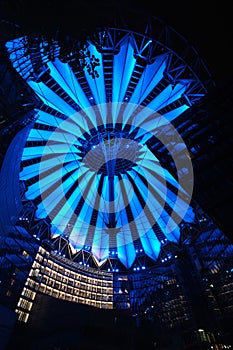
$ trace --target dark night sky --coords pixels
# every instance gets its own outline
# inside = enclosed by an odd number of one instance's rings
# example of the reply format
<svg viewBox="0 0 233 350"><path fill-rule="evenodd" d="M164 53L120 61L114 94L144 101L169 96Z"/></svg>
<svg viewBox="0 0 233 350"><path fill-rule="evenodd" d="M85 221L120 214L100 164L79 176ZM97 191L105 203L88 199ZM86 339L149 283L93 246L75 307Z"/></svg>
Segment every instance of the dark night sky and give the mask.
<svg viewBox="0 0 233 350"><path fill-rule="evenodd" d="M63 3L57 0L40 0L36 1L22 0L0 0L0 17L6 19L17 22L22 26L37 27L44 27L46 24L51 26L56 25L70 26L72 22L72 28L77 28L83 25L83 23L87 26L92 25L104 18L109 17L112 6L118 6L122 12L132 9L147 12L161 19L171 26L193 44L196 49L205 62L216 82L223 82L233 76L232 72L233 60L233 54L231 53L233 45L233 2L224 0L218 2L201 0L191 1L166 1L162 0L158 1L140 0L103 0L99 1L89 0L64 0Z"/></svg>
<svg viewBox="0 0 233 350"><path fill-rule="evenodd" d="M155 6L154 14L163 19L191 42L193 43L199 53L203 58L216 80L220 81L227 78L230 74L232 77L233 67L233 56L232 52L233 42L233 3L224 1L212 1L209 7L207 1L186 1L186 8L183 4L183 2L175 1L171 3L164 1L164 5L158 7L158 11ZM167 6L169 9L166 11Z"/></svg>

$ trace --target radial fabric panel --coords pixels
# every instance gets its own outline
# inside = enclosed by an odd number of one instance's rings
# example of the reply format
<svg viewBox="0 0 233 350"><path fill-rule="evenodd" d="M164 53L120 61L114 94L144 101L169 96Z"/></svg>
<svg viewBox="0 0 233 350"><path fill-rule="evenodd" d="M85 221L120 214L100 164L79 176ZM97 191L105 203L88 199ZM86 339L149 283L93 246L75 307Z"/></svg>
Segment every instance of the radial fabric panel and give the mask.
<svg viewBox="0 0 233 350"><path fill-rule="evenodd" d="M37 202L37 218L51 218L51 236L66 235L73 248L78 251L87 247L100 263L107 259L112 248L116 249L119 259L127 268L131 267L136 257L135 241L139 242L146 255L155 261L159 257L162 239L177 243L180 237L179 223L183 220L191 222L195 219L190 203L190 193L179 182L179 176L172 175L161 162L153 147L156 142L175 151L172 156L179 153L187 157L187 150L181 139L172 126L171 122L191 106L184 94L194 94L193 78L186 77L182 73L179 79L168 79L168 73L172 67L171 62L175 57L170 51L152 54L144 56L134 35L125 32L114 46L105 44L100 51L91 41L88 45L89 54L99 62L96 68L98 76L93 77L85 67L82 73L76 71L74 63L62 61L58 56L51 61L41 48L42 68L41 75L36 77L31 55L28 59L22 53L22 40L15 40L7 44L11 59L15 67L42 101L42 107L37 110L37 118L28 135L22 155L20 180L25 182L27 186L26 198ZM183 62L178 60L177 70L184 71ZM146 41L145 52L153 44L153 40ZM184 166L179 169L180 173L188 171ZM173 139L173 144L168 142L169 137Z"/></svg>

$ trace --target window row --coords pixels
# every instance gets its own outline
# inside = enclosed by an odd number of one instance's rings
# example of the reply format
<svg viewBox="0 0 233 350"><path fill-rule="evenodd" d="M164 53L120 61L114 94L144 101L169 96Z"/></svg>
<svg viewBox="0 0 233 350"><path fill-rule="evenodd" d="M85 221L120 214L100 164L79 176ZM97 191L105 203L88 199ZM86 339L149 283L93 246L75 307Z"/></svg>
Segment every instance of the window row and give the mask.
<svg viewBox="0 0 233 350"><path fill-rule="evenodd" d="M70 293L65 291L61 289L60 290L58 289L53 288L47 285L42 283L39 287L38 290L39 291L46 294L54 296L59 298L62 295L68 295L75 298L77 297L90 299L92 300L105 301L112 302L112 294L108 294L96 293L90 292L85 290L75 289L72 291L74 293Z"/></svg>
<svg viewBox="0 0 233 350"><path fill-rule="evenodd" d="M38 290L43 293L60 299L71 301L84 304L90 305L101 308L106 308L111 309L113 308L112 297L108 295L95 294L86 292L85 291L81 291L81 293L75 294L71 294L60 291L49 287L43 284L41 284Z"/></svg>
<svg viewBox="0 0 233 350"><path fill-rule="evenodd" d="M58 266L59 266L59 270L54 268L55 266L51 264L51 266L47 266L46 264L49 260L47 262L43 261L43 265L35 260L32 266L31 275L36 276L40 276L40 274L44 274L64 283L74 285L75 282L78 281L89 284L94 285L106 287L112 287L113 282L111 278L111 280L102 279L94 276L92 277L83 275L82 272L80 273L73 272L66 269L56 264ZM69 278L68 276L68 272L66 271L69 271Z"/></svg>
<svg viewBox="0 0 233 350"><path fill-rule="evenodd" d="M29 314L23 311L17 309L15 310L18 315L18 320L22 322L25 322L25 324L28 320Z"/></svg>

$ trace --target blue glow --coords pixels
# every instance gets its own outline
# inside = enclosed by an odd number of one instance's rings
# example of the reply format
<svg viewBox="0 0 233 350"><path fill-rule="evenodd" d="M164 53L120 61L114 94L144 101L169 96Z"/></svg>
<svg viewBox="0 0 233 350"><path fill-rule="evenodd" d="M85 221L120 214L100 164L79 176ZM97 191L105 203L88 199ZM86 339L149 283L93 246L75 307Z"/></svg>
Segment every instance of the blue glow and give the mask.
<svg viewBox="0 0 233 350"><path fill-rule="evenodd" d="M112 108L112 112L114 123L119 116L119 104L115 105L114 102L123 102L127 89L128 85L134 69L136 62L134 55L134 51L130 37L127 37L123 42L121 46L119 54L115 55L114 54L113 69L112 94L112 101L113 103ZM128 119L124 118L118 122L122 123L126 123ZM128 118L130 114L129 112L127 118ZM124 62L124 64L121 63Z"/></svg>
<svg viewBox="0 0 233 350"><path fill-rule="evenodd" d="M148 107L156 111L162 108L162 106L167 105L172 92L172 85L168 85L165 89L156 96L148 105Z"/></svg>
<svg viewBox="0 0 233 350"><path fill-rule="evenodd" d="M61 62L57 56L52 63L40 47L40 52L46 77L50 75L60 89L61 95L45 80L38 82L33 81L36 75L30 57L25 57L23 44L18 39L7 43L8 52L15 68L24 78L46 107L52 108L52 113L38 110L36 124L29 132L22 156L23 166L20 176L20 180L28 181L26 199L44 198L37 206L37 218L43 218L49 215L52 220L51 232L53 236L67 234L73 249L79 250L88 245L99 266L108 258L113 244L117 254L111 255L130 269L136 258L134 241L135 237L140 239L144 252L152 259L157 260L161 248L161 244L152 227L155 222L169 241L178 242L180 237L180 231L175 220L187 209L184 219L191 223L194 219L193 209L188 207L184 199L177 200L177 189L186 195L185 191L168 171L161 166L157 157L147 146L156 128L162 127L184 112L189 106L185 104L175 108L172 104L185 94L190 92L191 80L183 79L173 85L165 79L165 72L169 73L171 56L167 53L148 59L142 55L147 53L146 47L153 48L152 40L145 39L140 50L132 32L130 36L125 33L113 48L105 47L100 52L93 43L88 44L89 54L99 60L100 65L96 67L99 77L92 77L86 68L77 76L70 64ZM107 147L103 149L103 155L97 145L108 138L109 145L121 136L131 139L140 144L130 166L125 160L119 166L119 172L114 173L108 161ZM110 50L111 71L107 69L106 50ZM156 112L168 106L172 109L161 116ZM108 134L107 128L116 128L117 137ZM175 211L173 219L167 209L162 208L165 204ZM62 90L70 97L70 101L62 97ZM96 149L88 161L86 157L92 149ZM105 158L106 164L97 170L98 165ZM39 182L32 183L39 173L41 177ZM111 205L115 208L113 213L107 212ZM31 160L38 158L38 162L31 164ZM105 130L100 129L105 125Z"/></svg>
<svg viewBox="0 0 233 350"><path fill-rule="evenodd" d="M141 50L140 51L139 55L141 55L143 52L149 45L150 44L152 43L152 40L148 40Z"/></svg>
<svg viewBox="0 0 233 350"><path fill-rule="evenodd" d="M136 60L134 56L134 50L131 42L131 38L127 36L127 38L121 46L119 54L115 55L114 58L113 69L114 67L113 76L112 102L119 102L123 101L129 82L135 66Z"/></svg>
<svg viewBox="0 0 233 350"><path fill-rule="evenodd" d="M191 223L195 221L195 214L192 207L189 206L189 207L185 215L183 220L186 222L187 222Z"/></svg>
<svg viewBox="0 0 233 350"><path fill-rule="evenodd" d="M75 136L67 132L65 132L61 130L60 132L56 131L56 132L41 130L36 129L32 129L28 137L28 141L39 141L43 140L47 141L49 140L50 142L53 141L60 143L63 143L71 146L75 143L76 139Z"/></svg>
<svg viewBox="0 0 233 350"><path fill-rule="evenodd" d="M77 161L79 157L78 158L75 154L71 153L72 154L68 154L65 158L61 156L59 156L42 161L35 164L29 165L23 168L23 169L20 174L20 178L23 180L27 180L33 177L38 174L39 170L40 171L42 175L45 171L47 171L52 168L59 165L68 163L73 161Z"/></svg>
<svg viewBox="0 0 233 350"><path fill-rule="evenodd" d="M53 220L54 225L56 225L63 233L69 222L69 221L74 213L74 211L81 197L81 195L79 189L76 189L72 194L68 201L66 201L56 216Z"/></svg>
<svg viewBox="0 0 233 350"><path fill-rule="evenodd" d="M141 238L141 242L144 250L147 255L151 258L155 260L157 259L160 251L160 247L161 245L159 241L155 235L153 231L154 230L150 230L144 234Z"/></svg>
<svg viewBox="0 0 233 350"><path fill-rule="evenodd" d="M176 223L166 211L167 210L163 210L160 217L157 221L158 224L162 232L164 233L168 240L169 240L176 243L179 241L180 234L180 230Z"/></svg>
<svg viewBox="0 0 233 350"><path fill-rule="evenodd" d="M77 219L70 235L69 239L73 247L78 250L83 248L85 243L86 238L88 234L89 226L87 225L80 224L78 217Z"/></svg>
<svg viewBox="0 0 233 350"><path fill-rule="evenodd" d="M101 230L95 230L94 239L93 238L92 248L92 252L100 262L108 258L109 254L109 234ZM98 221L97 226L101 226L103 222L99 222ZM102 221L99 216L97 220Z"/></svg>
<svg viewBox="0 0 233 350"><path fill-rule="evenodd" d="M40 180L32 185L28 186L28 190L26 194L26 196L28 199L32 199L38 196L43 193L52 186L55 182L60 181L61 171L60 169L57 170L51 173L49 173L46 177L40 178ZM62 173L68 173L76 167L73 163L73 166L61 168L62 169Z"/></svg>
<svg viewBox="0 0 233 350"><path fill-rule="evenodd" d="M70 66L66 63L62 63L59 59L55 59L54 63L53 61L48 63L48 67L49 67L51 72L50 74L64 90L80 107L80 108L84 109L90 106L90 102L83 91L83 90L77 80Z"/></svg>
<svg viewBox="0 0 233 350"><path fill-rule="evenodd" d="M172 121L173 120L184 112L189 108L187 105L183 105L169 112L163 114L163 115L168 121Z"/></svg>
<svg viewBox="0 0 233 350"><path fill-rule="evenodd" d="M100 61L100 65L97 69L99 76L98 78L93 78L85 69L85 76L87 80L91 90L96 103L97 104L99 104L106 103L105 86L104 81L104 77L103 66L102 57L101 53L99 53L94 45L90 44L88 47L90 54L95 56Z"/></svg>
<svg viewBox="0 0 233 350"><path fill-rule="evenodd" d="M37 94L44 103L50 107L67 116L70 116L72 115L77 111L73 108L61 98L54 92L43 83L42 82L38 83L36 83L33 81L29 80L28 83L31 87Z"/></svg>
<svg viewBox="0 0 233 350"><path fill-rule="evenodd" d="M167 56L166 55L162 55L158 57L157 57L154 63L146 66L146 67L130 99L130 103L141 104L142 102L150 93L162 78L163 77L163 73L166 67Z"/></svg>
<svg viewBox="0 0 233 350"><path fill-rule="evenodd" d="M31 159L35 158L42 155L44 150L44 146L36 146L38 147L33 147L33 149L30 147L25 147L23 151L22 160Z"/></svg>
<svg viewBox="0 0 233 350"><path fill-rule="evenodd" d="M140 213L142 210L143 209L136 195L134 195L133 198L130 203L131 205L131 210L134 218L137 218ZM127 191L126 193L128 193Z"/></svg>
<svg viewBox="0 0 233 350"><path fill-rule="evenodd" d="M118 252L118 257L121 262L128 268L130 268L132 265L136 257L136 253L135 251L134 244L132 243L126 243L125 245L124 239L124 235L123 233L119 233L117 236Z"/></svg>
<svg viewBox="0 0 233 350"><path fill-rule="evenodd" d="M43 202L39 203L37 211L37 214L39 218L45 218L46 216L52 212L52 211L56 206L64 197L64 193L66 194L73 184L74 183L75 173L71 176L73 177L68 177L62 184L62 189L60 186L53 191L47 196L44 198Z"/></svg>
<svg viewBox="0 0 233 350"><path fill-rule="evenodd" d="M27 79L33 71L31 62L29 58L25 54L25 50L23 42L23 36L22 38L18 38L13 40L6 43L6 48L9 50L10 54L10 58L13 63L13 67L17 70L21 71L21 74L25 77L23 78Z"/></svg>
<svg viewBox="0 0 233 350"><path fill-rule="evenodd" d="M186 82L180 83L178 84L173 87L171 84L166 87L157 97L148 104L148 107L152 109L157 110L161 109L165 107L169 104L180 98L184 92L185 92L189 85L189 81L184 81Z"/></svg>

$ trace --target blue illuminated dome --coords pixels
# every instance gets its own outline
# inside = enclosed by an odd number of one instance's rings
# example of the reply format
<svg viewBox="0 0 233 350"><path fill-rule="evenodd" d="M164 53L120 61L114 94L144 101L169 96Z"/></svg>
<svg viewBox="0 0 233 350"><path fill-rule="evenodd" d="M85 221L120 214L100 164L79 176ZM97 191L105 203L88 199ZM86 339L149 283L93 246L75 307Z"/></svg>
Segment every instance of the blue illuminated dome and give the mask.
<svg viewBox="0 0 233 350"><path fill-rule="evenodd" d="M87 40L86 45L80 49L78 41L70 39L71 45L64 51L65 43L61 44L56 38L49 40L42 36L26 36L9 41L6 46L13 65L40 99L40 103L36 108L35 119L27 133L21 157L21 169L19 178L26 186L26 199L36 203L36 218L41 219L49 218L51 225L51 240L62 237L68 241L72 254L80 252L88 252L98 266L110 266L105 263L111 259L119 262L126 268L132 268L138 255L145 256L153 261L158 260L163 244L180 244L180 223L194 221L194 213L190 205L193 183L191 161L185 145L173 126L172 122L205 95L206 89L198 75L196 64L203 65L192 48L193 62L188 64L181 52L176 52L152 33L143 34L123 28L107 28L103 30L99 29L94 37ZM167 154L165 162L161 150ZM182 43L183 38L177 36ZM188 50L184 42L183 47Z"/></svg>

